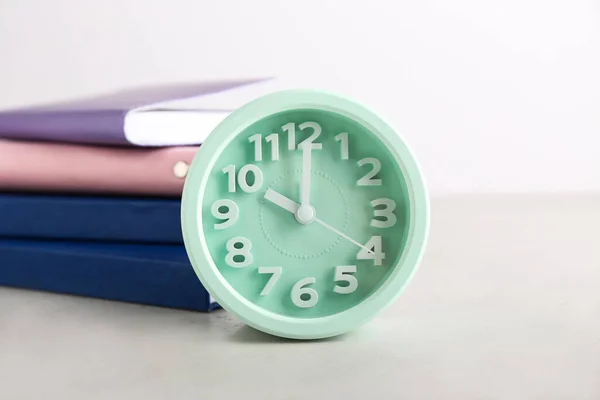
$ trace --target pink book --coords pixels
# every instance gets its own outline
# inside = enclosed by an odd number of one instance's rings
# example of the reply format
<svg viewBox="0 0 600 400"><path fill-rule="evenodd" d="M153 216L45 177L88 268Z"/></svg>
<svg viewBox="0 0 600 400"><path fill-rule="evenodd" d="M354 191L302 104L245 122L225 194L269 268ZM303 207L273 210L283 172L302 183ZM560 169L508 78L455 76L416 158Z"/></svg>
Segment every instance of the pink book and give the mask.
<svg viewBox="0 0 600 400"><path fill-rule="evenodd" d="M89 193L113 195L145 195L175 197L181 196L187 169L199 147L193 146L150 148L102 146L91 146L75 144L17 141L0 139L0 191L75 193Z"/></svg>

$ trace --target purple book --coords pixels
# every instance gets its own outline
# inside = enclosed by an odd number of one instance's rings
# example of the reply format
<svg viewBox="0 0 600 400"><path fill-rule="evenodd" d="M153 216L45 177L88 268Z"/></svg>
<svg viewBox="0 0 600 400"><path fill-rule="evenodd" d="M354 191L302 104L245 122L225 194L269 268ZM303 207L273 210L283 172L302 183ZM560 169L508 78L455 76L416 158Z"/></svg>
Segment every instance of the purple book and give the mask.
<svg viewBox="0 0 600 400"><path fill-rule="evenodd" d="M214 127L232 111L227 108L213 107L209 101L199 102L194 100L210 99L211 97L269 80L269 78L227 80L180 84L161 85L129 89L88 98L77 99L64 102L34 106L0 112L0 138L22 140L47 141L88 144L155 147L160 146L180 146L201 144Z"/></svg>

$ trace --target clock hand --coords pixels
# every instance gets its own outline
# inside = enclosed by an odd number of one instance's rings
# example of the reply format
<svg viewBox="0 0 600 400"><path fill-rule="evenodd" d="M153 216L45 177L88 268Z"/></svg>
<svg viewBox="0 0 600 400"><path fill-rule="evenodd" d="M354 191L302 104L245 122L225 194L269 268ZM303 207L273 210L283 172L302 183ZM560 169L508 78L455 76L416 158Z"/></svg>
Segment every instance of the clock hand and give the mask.
<svg viewBox="0 0 600 400"><path fill-rule="evenodd" d="M312 223L315 219L315 212L313 207L309 206L300 205L290 199L269 188L265 194L265 199L270 201L282 208L290 212L294 215L296 219L299 223L304 225Z"/></svg>
<svg viewBox="0 0 600 400"><path fill-rule="evenodd" d="M354 244L363 249L369 253L373 254L374 253L370 249L356 241L351 238L338 230L334 228L317 218L315 218L314 221L320 224L324 227L335 233Z"/></svg>
<svg viewBox="0 0 600 400"><path fill-rule="evenodd" d="M310 200L311 178L311 168L312 142L302 144L302 172L301 195L301 206L310 206Z"/></svg>
<svg viewBox="0 0 600 400"><path fill-rule="evenodd" d="M293 214L297 214L298 210L300 209L300 205L292 200L271 189L268 189L265 194L264 198L270 201ZM372 254L374 252L369 249L363 245L336 229L327 224L319 219L315 217L314 221L318 223L327 229L335 233L354 244L368 252Z"/></svg>
<svg viewBox="0 0 600 400"><path fill-rule="evenodd" d="M300 205L290 199L271 189L268 189L266 192L264 197L268 200L282 208L294 214L299 210Z"/></svg>

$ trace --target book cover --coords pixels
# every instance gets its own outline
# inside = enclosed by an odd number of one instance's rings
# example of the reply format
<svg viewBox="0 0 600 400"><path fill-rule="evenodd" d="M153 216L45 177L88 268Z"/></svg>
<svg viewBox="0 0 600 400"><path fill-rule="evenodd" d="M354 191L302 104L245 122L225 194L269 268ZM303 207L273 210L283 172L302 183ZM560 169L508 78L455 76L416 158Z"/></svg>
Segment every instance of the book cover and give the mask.
<svg viewBox="0 0 600 400"><path fill-rule="evenodd" d="M2 239L0 243L0 285L28 289L164 307L200 311L211 311L218 307L201 284L188 260L184 246L174 245L152 245L54 241L34 241Z"/></svg>
<svg viewBox="0 0 600 400"><path fill-rule="evenodd" d="M198 148L194 146L151 148L100 146L20 141L0 139L0 191L94 194L115 195L165 196L180 198L188 168Z"/></svg>
<svg viewBox="0 0 600 400"><path fill-rule="evenodd" d="M192 99L232 90L269 79L261 78L157 85L122 90L90 97L14 109L0 112L0 137L9 139L51 141L77 143L132 146L180 146L201 144L206 136L232 111L228 109L198 108L173 108L169 106L171 102L186 99Z"/></svg>
<svg viewBox="0 0 600 400"><path fill-rule="evenodd" d="M122 242L141 243L172 244L183 245L183 241L180 222L180 208L181 204L180 199L140 197L80 196L48 195L13 193L0 193L0 238L43 240Z"/></svg>

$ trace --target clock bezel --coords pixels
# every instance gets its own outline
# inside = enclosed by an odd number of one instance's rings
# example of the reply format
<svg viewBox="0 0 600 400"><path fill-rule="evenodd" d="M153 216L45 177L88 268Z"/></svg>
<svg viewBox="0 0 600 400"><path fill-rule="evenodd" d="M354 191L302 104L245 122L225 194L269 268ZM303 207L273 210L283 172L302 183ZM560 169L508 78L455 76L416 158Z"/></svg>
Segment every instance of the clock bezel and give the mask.
<svg viewBox="0 0 600 400"><path fill-rule="evenodd" d="M265 95L248 103L231 113L211 132L196 154L189 168L182 195L181 220L184 243L189 259L198 278L210 294L224 309L234 314L243 321L254 328L273 335L294 339L317 339L335 336L355 329L374 317L394 302L407 286L418 269L427 243L430 222L429 199L422 172L412 152L400 135L384 120L362 104L334 93L308 89L282 90ZM201 210L208 178L219 156L236 137L252 124L273 114L298 109L316 109L340 114L364 126L382 141L396 160L407 183L410 206L409 228L407 242L403 253L395 265L389 266L393 271L377 290L355 306L336 314L314 318L296 318L282 315L264 309L242 296L221 274L210 254L204 235Z"/></svg>

